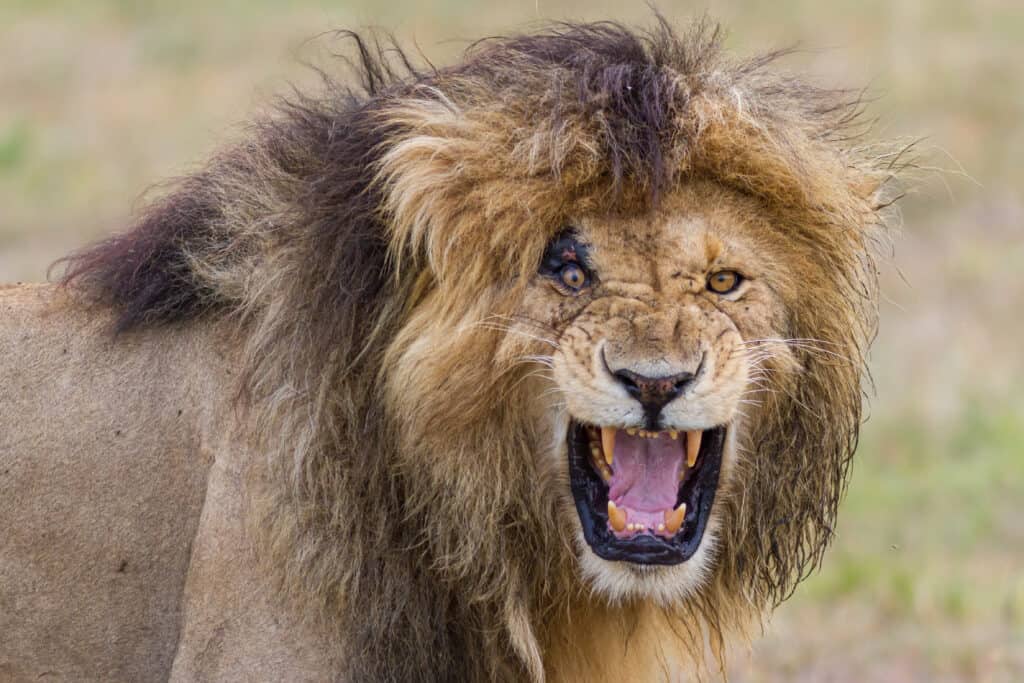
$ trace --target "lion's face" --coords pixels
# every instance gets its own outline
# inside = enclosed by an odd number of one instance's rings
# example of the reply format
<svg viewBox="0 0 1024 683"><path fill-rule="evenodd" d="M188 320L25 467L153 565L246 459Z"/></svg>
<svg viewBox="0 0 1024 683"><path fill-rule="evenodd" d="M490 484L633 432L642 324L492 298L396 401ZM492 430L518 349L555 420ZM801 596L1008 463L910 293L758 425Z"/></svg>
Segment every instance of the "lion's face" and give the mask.
<svg viewBox="0 0 1024 683"><path fill-rule="evenodd" d="M580 564L588 579L612 598L643 594L670 601L697 587L713 562L716 535L722 516L715 498L730 491L738 445L757 408L766 341L779 338L786 310L778 292L782 277L771 247L770 228L755 203L710 185L682 190L649 215L629 217L580 216L570 221L548 245L537 274L521 301L519 334L550 337L550 386L545 390L555 447L544 454L570 482L562 494L575 505L564 506L576 531ZM792 363L783 344L771 354L772 370L781 372Z"/></svg>

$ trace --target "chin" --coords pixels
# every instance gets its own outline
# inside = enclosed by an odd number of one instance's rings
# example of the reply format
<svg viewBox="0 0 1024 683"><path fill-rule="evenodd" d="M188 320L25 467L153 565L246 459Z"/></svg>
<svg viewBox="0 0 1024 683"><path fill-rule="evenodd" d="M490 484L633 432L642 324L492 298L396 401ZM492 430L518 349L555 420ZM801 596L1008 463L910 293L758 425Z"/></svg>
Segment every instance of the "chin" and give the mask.
<svg viewBox="0 0 1024 683"><path fill-rule="evenodd" d="M675 565L650 565L606 560L594 553L585 539L581 529L577 536L578 557L583 576L595 594L614 604L638 600L651 600L660 606L667 607L680 603L700 590L705 584L710 576L715 557L717 538L717 519L713 517L710 522L699 547L686 562Z"/></svg>

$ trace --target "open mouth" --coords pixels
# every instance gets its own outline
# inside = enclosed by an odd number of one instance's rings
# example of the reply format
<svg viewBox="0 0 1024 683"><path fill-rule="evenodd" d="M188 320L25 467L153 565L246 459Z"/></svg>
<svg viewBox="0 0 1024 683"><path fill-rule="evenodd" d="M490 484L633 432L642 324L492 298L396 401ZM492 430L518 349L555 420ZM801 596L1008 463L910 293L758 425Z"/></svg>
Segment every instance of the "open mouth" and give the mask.
<svg viewBox="0 0 1024 683"><path fill-rule="evenodd" d="M586 541L597 555L606 560L659 565L679 564L690 558L698 549L709 518L717 487L726 431L725 426L706 430L649 432L645 430L590 426L573 421L569 426L568 447L570 483Z"/></svg>

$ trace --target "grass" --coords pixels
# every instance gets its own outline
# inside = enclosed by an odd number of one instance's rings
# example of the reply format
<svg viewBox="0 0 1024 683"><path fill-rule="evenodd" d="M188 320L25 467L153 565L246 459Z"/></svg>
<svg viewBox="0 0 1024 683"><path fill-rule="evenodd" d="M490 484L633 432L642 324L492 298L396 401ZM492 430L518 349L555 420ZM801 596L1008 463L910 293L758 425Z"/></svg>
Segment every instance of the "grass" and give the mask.
<svg viewBox="0 0 1024 683"><path fill-rule="evenodd" d="M23 120L16 120L5 130L0 132L0 173L12 174L17 171L18 167L23 163L28 155L32 132L29 124Z"/></svg>
<svg viewBox="0 0 1024 683"><path fill-rule="evenodd" d="M903 207L907 225L883 277L882 329L871 358L877 390L832 548L819 571L780 609L749 662L736 662L734 681L1024 681L1024 358L1017 341L1024 337L1024 200L1019 189L1024 186L1024 6L1014 0L968 3L957 0L781 0L771 3L724 0L711 9L731 30L726 42L741 54L797 43L801 49L786 61L790 69L815 72L824 83L871 86L878 98L870 107L880 135L923 137L924 164L950 170L942 174L925 172ZM647 8L607 0L478 4L460 0L389 2L309 0L137 1L5 0L0 9L0 281L41 279L49 262L73 247L126 225L133 206L150 184L190 169L290 82L311 82L303 60L324 64L329 39L309 39L330 28L379 25L417 42L432 59L443 63L473 38L563 18L650 21ZM688 7L666 2L659 7L670 19L690 16Z"/></svg>

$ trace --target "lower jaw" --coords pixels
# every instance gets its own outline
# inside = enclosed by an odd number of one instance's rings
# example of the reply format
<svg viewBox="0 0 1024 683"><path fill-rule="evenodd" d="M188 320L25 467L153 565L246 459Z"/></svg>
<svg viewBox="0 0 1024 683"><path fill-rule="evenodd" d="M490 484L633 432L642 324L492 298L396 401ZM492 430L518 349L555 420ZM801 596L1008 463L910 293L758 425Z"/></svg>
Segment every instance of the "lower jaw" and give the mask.
<svg viewBox="0 0 1024 683"><path fill-rule="evenodd" d="M628 539L617 538L608 527L608 487L589 464L585 428L581 423L571 422L567 439L571 487L586 542L596 555L605 560L632 564L638 567L677 565L689 560L699 548L710 517L717 487L726 435L726 427L718 427L704 431L697 465L678 491L677 504L685 502L687 511L681 530L671 538L648 534L641 534Z"/></svg>

